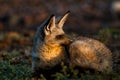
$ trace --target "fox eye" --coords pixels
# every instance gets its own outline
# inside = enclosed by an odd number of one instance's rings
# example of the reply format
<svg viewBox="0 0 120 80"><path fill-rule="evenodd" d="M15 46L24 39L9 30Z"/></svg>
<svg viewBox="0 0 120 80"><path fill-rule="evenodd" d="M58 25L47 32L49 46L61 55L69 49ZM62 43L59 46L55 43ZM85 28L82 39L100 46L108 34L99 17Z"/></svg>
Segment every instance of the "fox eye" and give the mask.
<svg viewBox="0 0 120 80"><path fill-rule="evenodd" d="M63 39L64 37L64 35L58 35L57 34L56 39Z"/></svg>

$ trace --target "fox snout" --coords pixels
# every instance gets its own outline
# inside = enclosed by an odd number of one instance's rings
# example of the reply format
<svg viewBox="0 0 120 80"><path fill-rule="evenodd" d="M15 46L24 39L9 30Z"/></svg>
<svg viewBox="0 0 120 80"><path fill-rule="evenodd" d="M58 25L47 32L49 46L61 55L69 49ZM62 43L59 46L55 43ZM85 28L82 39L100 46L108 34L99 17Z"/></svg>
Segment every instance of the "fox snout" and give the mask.
<svg viewBox="0 0 120 80"><path fill-rule="evenodd" d="M72 42L71 38L70 40L69 38L66 42L67 45L71 44Z"/></svg>
<svg viewBox="0 0 120 80"><path fill-rule="evenodd" d="M63 45L69 45L74 41L70 39L71 38L65 37L64 39L65 41Z"/></svg>

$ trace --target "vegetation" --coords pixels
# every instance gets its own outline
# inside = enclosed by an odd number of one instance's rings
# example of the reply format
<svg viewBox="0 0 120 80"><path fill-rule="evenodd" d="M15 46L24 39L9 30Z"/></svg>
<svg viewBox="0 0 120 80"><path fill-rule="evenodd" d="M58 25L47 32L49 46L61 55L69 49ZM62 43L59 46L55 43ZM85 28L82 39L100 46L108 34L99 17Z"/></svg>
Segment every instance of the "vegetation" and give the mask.
<svg viewBox="0 0 120 80"><path fill-rule="evenodd" d="M0 64L0 80L35 80L37 79L36 77L32 77L31 64L30 65L31 61L30 57L26 56L21 56L20 52L18 51L14 51L10 53L13 53L11 54L6 52L2 52L0 53L1 57ZM88 71L83 72L85 73L80 72L80 70L78 69L73 68L75 67L69 66L69 67L65 65L63 64L65 63L61 63L62 69L58 72L57 72L54 74L48 74L53 78L56 80L64 80L73 79L88 80L119 80L120 78L120 77L117 73L113 72L106 74L102 74L97 72L95 73L91 73ZM46 77L44 75L40 74L40 77L38 79L41 80L46 80Z"/></svg>

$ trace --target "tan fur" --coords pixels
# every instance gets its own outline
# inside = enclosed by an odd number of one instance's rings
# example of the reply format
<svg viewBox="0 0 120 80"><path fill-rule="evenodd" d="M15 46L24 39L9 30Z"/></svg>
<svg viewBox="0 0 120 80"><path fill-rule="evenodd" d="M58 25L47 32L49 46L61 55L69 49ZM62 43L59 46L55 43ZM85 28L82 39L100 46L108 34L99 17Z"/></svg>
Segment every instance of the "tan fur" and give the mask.
<svg viewBox="0 0 120 80"><path fill-rule="evenodd" d="M98 71L108 71L112 70L112 55L109 49L102 43L96 40L84 37L80 37L76 39L70 46L69 53L70 51L70 61L72 62L69 62L75 65L78 66L85 68L89 68L94 69Z"/></svg>
<svg viewBox="0 0 120 80"><path fill-rule="evenodd" d="M39 56L41 60L39 66L42 68L49 68L55 66L57 64L58 64L65 59L65 52L64 47L58 46L45 45L42 47L43 48L39 50L41 54L39 54Z"/></svg>
<svg viewBox="0 0 120 80"><path fill-rule="evenodd" d="M71 42L70 40L65 34L62 28L64 23L65 23L66 19L68 15L68 13L66 13L59 22L57 22L55 21L55 17L53 14L48 20L44 20L46 21L42 24L41 25L37 30L34 41L34 43L31 55L32 55L32 69L34 70L38 70L39 68L46 69L52 68L57 65L61 63L61 62L65 60L66 56L66 54L65 47L62 45L67 45Z"/></svg>
<svg viewBox="0 0 120 80"><path fill-rule="evenodd" d="M50 61L55 58L59 58L57 57L63 58L64 57L64 53L62 47L60 46L55 46L54 48L53 46L51 50L51 48L47 51L45 48L46 51L44 52L46 53L41 56L45 58L43 60L47 61L46 62ZM52 55L50 54L53 53ZM58 53L59 52L61 53ZM63 53L63 54L62 55L62 53Z"/></svg>

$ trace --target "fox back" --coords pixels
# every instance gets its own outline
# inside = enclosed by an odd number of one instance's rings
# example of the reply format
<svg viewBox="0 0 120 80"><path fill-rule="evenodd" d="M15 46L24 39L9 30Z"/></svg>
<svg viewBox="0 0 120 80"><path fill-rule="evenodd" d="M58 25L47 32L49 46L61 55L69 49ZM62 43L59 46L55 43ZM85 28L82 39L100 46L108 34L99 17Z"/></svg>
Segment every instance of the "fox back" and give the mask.
<svg viewBox="0 0 120 80"><path fill-rule="evenodd" d="M70 46L69 53L70 51L70 63L75 65L76 66L82 67L83 68L87 68L102 72L107 71L111 71L112 69L112 54L110 50L102 43L96 40L90 38L84 37L79 37L75 39L75 40Z"/></svg>
<svg viewBox="0 0 120 80"><path fill-rule="evenodd" d="M61 21L57 22L55 20L55 16L53 15L48 19L43 22L40 27L38 27L35 37L32 51L32 69L34 70L40 68L44 69L48 69L55 66L64 60L66 55L65 49L63 45L66 45L70 43L71 42L70 40L65 34L62 28L64 23L65 23L67 17L69 13L68 11L60 20Z"/></svg>

